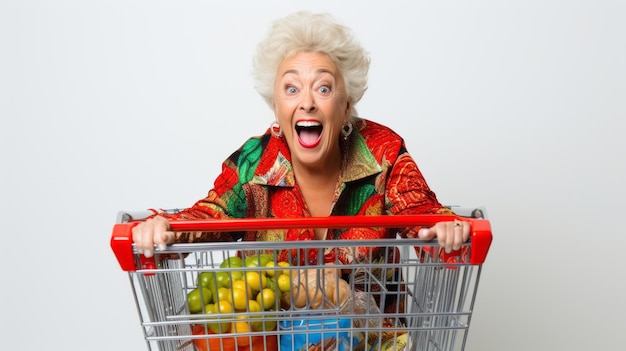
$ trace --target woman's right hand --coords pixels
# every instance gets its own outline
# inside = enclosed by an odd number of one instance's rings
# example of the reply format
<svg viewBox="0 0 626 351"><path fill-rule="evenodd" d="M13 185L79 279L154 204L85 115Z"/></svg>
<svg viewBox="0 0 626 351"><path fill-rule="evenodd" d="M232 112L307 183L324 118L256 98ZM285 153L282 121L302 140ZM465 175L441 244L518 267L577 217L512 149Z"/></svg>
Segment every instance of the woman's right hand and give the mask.
<svg viewBox="0 0 626 351"><path fill-rule="evenodd" d="M175 238L174 233L170 229L168 220L160 216L155 216L155 217L148 219L132 228L132 235L133 241L140 253L143 253L145 257L152 257L154 252L155 246L162 250L165 249L165 246L173 243Z"/></svg>
<svg viewBox="0 0 626 351"><path fill-rule="evenodd" d="M427 228L423 228L418 231L418 238L426 240L437 238L440 246L444 248L446 253L449 253L453 250L459 250L463 243L469 239L471 232L471 228L468 222L455 220L455 221L442 222L436 223L433 227Z"/></svg>

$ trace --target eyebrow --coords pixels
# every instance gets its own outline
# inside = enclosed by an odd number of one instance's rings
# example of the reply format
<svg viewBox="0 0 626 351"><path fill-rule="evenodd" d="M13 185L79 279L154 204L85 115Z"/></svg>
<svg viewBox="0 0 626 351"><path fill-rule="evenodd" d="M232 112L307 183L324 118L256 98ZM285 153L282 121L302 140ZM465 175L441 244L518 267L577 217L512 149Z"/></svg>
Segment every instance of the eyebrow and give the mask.
<svg viewBox="0 0 626 351"><path fill-rule="evenodd" d="M318 75L322 73L327 73L333 76L334 77L336 76L335 72L334 72L329 69L320 69L315 72L317 76ZM282 76L283 77L288 74L291 73L295 74L299 74L299 71L295 69L292 69L285 71Z"/></svg>

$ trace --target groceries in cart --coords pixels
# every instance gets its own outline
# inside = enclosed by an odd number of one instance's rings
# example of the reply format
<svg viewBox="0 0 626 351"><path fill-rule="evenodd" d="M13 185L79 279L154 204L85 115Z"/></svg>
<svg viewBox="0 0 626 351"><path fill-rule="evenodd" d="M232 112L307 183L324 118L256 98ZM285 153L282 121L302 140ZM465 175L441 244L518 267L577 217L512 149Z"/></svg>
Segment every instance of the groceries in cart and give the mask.
<svg viewBox="0 0 626 351"><path fill-rule="evenodd" d="M255 267L273 267L275 261L273 255L265 254L244 257L230 256L219 265L219 269L200 271L196 277L196 287L187 294L187 303L191 314L202 315L206 321L202 323L197 323L192 326L192 335L219 334L223 335L218 339L194 339L194 345L199 350L256 350L277 349L276 336L268 337L249 335L245 333L264 332L276 331L277 319L268 319L269 315L275 314L280 305L280 296L290 288L288 276L283 274L281 269L265 270L256 270ZM222 320L221 315L234 314L234 319ZM223 269L237 269L235 268L247 269L243 271L226 271ZM261 314L267 318L262 318L254 314Z"/></svg>
<svg viewBox="0 0 626 351"><path fill-rule="evenodd" d="M200 271L196 276L196 285L187 295L187 304L191 314L199 316L203 321L192 326L194 335L219 334L221 342L229 338L238 351L258 344L258 349L265 349L273 343L267 340L267 336L278 337L280 351L317 350L335 350L344 351L356 349L372 350L371 341L382 344L399 333L382 333L378 341L372 332L368 341L361 332L349 332L353 327L357 330L372 327L380 329L388 321L380 317L380 310L373 294L360 292L364 285L362 269L351 269L335 264L295 266L286 261L277 260L285 250L276 250L272 253L253 251L238 251L224 259L217 269ZM218 342L205 339L194 339L194 345L199 349L213 349ZM314 253L321 253L319 249L295 251L307 257ZM386 284L385 279L378 277L380 284ZM363 318L348 316L362 313ZM294 257L292 261L299 262L300 258ZM352 280L353 286L345 279ZM262 333L263 337L254 333Z"/></svg>
<svg viewBox="0 0 626 351"><path fill-rule="evenodd" d="M219 269L202 271L197 274L196 287L187 294L187 304L191 314L202 315L203 322L193 325L193 334L223 334L221 339L228 338L240 349L257 343L264 346L264 339L259 337L248 337L247 333L262 332L267 334L277 330L281 314L287 311L295 310L348 312L348 307L353 297L351 288L348 282L341 278L341 269L327 267L319 268L292 267L289 262L276 260L274 254L264 253L237 252L237 255L227 257L219 266ZM308 329L328 329L331 325L345 329L352 327L350 318L321 320L280 320L280 330L295 330L294 334L286 334L280 338L281 350L292 350L309 349L312 345L332 342L338 350L351 350L347 331L332 335L317 333L303 333ZM195 339L194 343L198 349L211 348L211 340ZM222 322L221 315L234 314L234 320L228 319ZM358 345L358 339L351 344Z"/></svg>

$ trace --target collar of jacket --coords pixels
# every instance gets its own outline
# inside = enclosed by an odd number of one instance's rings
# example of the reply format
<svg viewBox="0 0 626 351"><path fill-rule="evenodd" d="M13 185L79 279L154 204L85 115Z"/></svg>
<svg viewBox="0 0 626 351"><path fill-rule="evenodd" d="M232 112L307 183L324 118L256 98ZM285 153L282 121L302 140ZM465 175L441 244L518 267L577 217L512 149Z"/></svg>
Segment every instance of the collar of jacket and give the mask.
<svg viewBox="0 0 626 351"><path fill-rule="evenodd" d="M295 178L292 165L290 161L290 155L284 155L282 151L274 152L268 152L273 148L277 148L273 150L288 150L285 139L281 138L271 137L261 157L261 163L273 165L267 172L261 174L255 171L255 175L249 182L253 184L274 186L289 187L295 186ZM354 128L353 132L347 142L345 147L349 150L344 153L347 157L342 164L341 175L340 175L342 183L345 183L365 178L380 173L382 168L368 148L360 131Z"/></svg>

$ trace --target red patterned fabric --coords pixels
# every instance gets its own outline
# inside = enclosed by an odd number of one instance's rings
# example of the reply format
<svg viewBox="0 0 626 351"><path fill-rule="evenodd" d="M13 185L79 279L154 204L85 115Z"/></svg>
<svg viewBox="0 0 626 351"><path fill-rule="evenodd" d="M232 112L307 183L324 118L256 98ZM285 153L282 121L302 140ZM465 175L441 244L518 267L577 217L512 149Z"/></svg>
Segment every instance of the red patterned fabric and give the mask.
<svg viewBox="0 0 626 351"><path fill-rule="evenodd" d="M451 214L450 210L440 204L428 186L416 164L406 149L403 139L389 128L366 119L356 119L353 132L347 142L342 144L344 157L340 180L330 215L385 215L408 214ZM175 214L161 214L173 220L220 218L277 218L310 217L309 212L294 175L287 144L283 138L273 136L268 129L265 134L248 140L223 163L222 172L215 180L214 186L205 197L189 208ZM312 229L268 230L246 233L198 233L194 235L179 235L179 241L217 241L254 240L277 241L316 240ZM380 228L364 229L336 229L328 233L327 239L370 239L396 236L394 231ZM347 252L340 254L341 261L347 264L368 257L369 252ZM414 237L416 230L404 230L401 235ZM332 257L333 252L326 252L325 257ZM308 257L309 264L318 257ZM301 264L306 263L304 256L301 262L293 262ZM286 253L280 259L286 259Z"/></svg>

